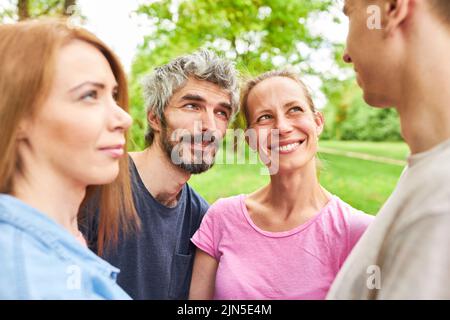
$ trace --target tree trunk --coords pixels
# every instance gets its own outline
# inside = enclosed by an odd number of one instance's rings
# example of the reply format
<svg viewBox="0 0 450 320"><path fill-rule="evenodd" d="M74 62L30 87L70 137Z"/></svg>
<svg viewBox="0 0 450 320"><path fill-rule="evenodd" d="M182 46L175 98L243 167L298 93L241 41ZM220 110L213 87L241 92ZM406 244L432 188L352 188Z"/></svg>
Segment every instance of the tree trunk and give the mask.
<svg viewBox="0 0 450 320"><path fill-rule="evenodd" d="M29 18L29 5L28 0L19 0L18 3L18 9L19 21L21 21L25 20Z"/></svg>
<svg viewBox="0 0 450 320"><path fill-rule="evenodd" d="M64 8L63 15L66 16L70 16L76 13L76 0L64 0Z"/></svg>

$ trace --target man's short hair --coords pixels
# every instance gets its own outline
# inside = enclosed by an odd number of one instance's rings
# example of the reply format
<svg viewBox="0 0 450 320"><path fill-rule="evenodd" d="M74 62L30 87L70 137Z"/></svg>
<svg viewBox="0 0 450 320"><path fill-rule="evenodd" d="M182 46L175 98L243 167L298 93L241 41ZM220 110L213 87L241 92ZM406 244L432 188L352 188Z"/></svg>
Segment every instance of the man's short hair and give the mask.
<svg viewBox="0 0 450 320"><path fill-rule="evenodd" d="M448 0L428 0L430 5L432 9L443 21L445 23L450 26L450 1Z"/></svg>
<svg viewBox="0 0 450 320"><path fill-rule="evenodd" d="M143 83L144 95L147 113L152 112L159 120L164 121L164 112L170 100L176 91L182 88L190 78L207 81L215 84L229 93L231 97L231 104L233 112L233 117L238 112L239 106L239 85L236 70L233 63L218 56L210 50L203 49L191 54L179 57L165 65L158 67L149 75L145 79ZM154 130L149 124L145 138L147 145L152 145L154 138Z"/></svg>

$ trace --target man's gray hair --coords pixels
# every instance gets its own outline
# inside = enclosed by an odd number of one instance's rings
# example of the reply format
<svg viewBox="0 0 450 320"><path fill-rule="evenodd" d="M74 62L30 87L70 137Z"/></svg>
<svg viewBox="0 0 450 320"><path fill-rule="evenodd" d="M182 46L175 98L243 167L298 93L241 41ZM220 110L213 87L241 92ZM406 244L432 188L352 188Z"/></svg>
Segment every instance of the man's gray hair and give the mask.
<svg viewBox="0 0 450 320"><path fill-rule="evenodd" d="M231 97L231 105L233 112L231 119L239 112L239 83L237 73L233 63L218 56L210 50L202 49L192 54L179 57L165 65L158 67L149 75L142 82L147 113L152 112L159 120L164 121L164 112L170 100L176 91L182 88L190 77L199 80L204 80L217 85L229 93ZM154 138L154 132L149 124L145 138L147 145L152 145Z"/></svg>

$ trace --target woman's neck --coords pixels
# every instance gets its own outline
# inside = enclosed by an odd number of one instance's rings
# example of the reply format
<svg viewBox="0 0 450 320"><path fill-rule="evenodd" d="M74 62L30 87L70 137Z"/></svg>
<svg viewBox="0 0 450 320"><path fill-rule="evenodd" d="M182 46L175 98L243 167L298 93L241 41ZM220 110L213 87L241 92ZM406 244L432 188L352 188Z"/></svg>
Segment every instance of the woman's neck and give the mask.
<svg viewBox="0 0 450 320"><path fill-rule="evenodd" d="M316 212L320 210L329 200L331 196L319 183L314 158L310 163L298 170L291 172L281 172L276 175L271 176L271 181L269 185L263 189L260 198L263 202L268 203L270 207L276 208L279 213L288 216L294 213L300 213L305 211Z"/></svg>
<svg viewBox="0 0 450 320"><path fill-rule="evenodd" d="M43 170L39 172L34 171L32 175L27 175L26 179L22 176L17 176L14 182L14 189L12 195L49 217L61 225L73 235L79 237L79 232L77 218L79 207L85 195L86 190L86 186L79 184L69 182L62 177L57 176L54 171L50 172Z"/></svg>

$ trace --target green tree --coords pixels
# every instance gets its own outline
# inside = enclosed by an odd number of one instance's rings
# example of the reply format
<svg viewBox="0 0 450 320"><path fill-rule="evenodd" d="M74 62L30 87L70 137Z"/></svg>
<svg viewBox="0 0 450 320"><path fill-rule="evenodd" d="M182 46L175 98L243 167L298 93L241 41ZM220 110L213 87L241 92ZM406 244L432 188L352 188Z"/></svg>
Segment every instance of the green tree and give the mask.
<svg viewBox="0 0 450 320"><path fill-rule="evenodd" d="M20 21L43 16L56 16L61 17L73 15L75 12L76 0L10 0L7 6L0 10L0 22L5 19Z"/></svg>
<svg viewBox="0 0 450 320"><path fill-rule="evenodd" d="M398 141L402 140L398 115L395 109L381 109L368 106L363 99L362 92L353 77L343 81L339 81L335 79L326 82L323 89L328 98L328 103L324 110L325 124L325 128L322 139L347 140L376 141Z"/></svg>

